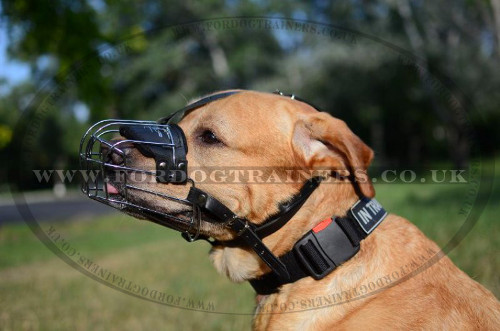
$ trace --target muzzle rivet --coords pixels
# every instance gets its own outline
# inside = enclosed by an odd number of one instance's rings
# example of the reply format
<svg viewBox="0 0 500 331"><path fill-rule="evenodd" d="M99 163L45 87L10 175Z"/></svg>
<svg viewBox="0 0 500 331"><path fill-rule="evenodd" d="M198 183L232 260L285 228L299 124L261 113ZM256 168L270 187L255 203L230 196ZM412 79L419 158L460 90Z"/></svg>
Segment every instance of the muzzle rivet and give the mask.
<svg viewBox="0 0 500 331"><path fill-rule="evenodd" d="M178 164L178 169L183 169L185 167L185 163L181 162Z"/></svg>
<svg viewBox="0 0 500 331"><path fill-rule="evenodd" d="M207 196L203 194L199 196L198 199L198 203L201 204L205 204L205 203L207 200Z"/></svg>
<svg viewBox="0 0 500 331"><path fill-rule="evenodd" d="M160 162L159 165L160 168L166 168L166 162Z"/></svg>

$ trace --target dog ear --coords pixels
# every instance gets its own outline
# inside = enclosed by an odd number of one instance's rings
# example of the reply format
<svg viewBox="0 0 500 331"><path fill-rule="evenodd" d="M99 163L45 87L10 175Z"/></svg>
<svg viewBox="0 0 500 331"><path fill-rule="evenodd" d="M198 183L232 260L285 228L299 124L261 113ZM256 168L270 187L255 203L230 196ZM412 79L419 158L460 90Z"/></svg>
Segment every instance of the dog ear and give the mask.
<svg viewBox="0 0 500 331"><path fill-rule="evenodd" d="M303 159L307 168L312 169L331 169L342 176L352 176L357 184L362 195L372 199L375 193L371 180L367 173L367 169L373 157L373 151L357 136L350 130L344 121L335 118L327 113L321 112L316 112L312 114L310 113L297 122L294 129L292 146L296 155Z"/></svg>

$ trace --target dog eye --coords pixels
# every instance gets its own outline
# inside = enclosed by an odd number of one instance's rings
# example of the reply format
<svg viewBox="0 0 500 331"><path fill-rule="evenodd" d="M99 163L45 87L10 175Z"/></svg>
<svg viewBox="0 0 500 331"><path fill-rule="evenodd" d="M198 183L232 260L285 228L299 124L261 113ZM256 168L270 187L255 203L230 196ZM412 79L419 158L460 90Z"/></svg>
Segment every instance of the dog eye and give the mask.
<svg viewBox="0 0 500 331"><path fill-rule="evenodd" d="M220 144L221 142L212 131L208 130L205 130L200 136L201 141L204 143L209 145Z"/></svg>

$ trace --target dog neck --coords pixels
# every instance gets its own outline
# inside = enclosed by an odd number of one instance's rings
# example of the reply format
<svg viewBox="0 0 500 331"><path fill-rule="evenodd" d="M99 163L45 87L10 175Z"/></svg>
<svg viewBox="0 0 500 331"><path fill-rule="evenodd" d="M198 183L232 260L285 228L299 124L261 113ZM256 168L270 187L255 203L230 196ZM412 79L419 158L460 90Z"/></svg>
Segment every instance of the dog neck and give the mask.
<svg viewBox="0 0 500 331"><path fill-rule="evenodd" d="M264 242L276 256L280 256L291 250L293 246L304 234L326 218L334 216L345 216L347 212L350 208L359 198L354 189L352 184L345 181L337 181L339 182L326 183L322 185L315 191L304 205L290 221L277 232L265 238ZM233 281L237 282L241 282L258 277L270 271L270 270L251 248L215 246L212 250L210 256L213 263L219 273L225 275Z"/></svg>

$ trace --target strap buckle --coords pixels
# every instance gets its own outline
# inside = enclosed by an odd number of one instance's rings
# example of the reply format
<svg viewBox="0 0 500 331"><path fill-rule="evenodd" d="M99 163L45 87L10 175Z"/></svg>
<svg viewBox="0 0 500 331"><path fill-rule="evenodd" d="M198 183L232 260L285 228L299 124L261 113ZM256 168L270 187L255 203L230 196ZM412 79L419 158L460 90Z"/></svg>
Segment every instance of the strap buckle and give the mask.
<svg viewBox="0 0 500 331"><path fill-rule="evenodd" d="M303 265L314 279L318 280L323 278L341 264L349 259L359 251L361 246L353 244L347 235L335 221L330 223L327 227L317 232L312 230L305 234L294 246L293 251L297 258Z"/></svg>

